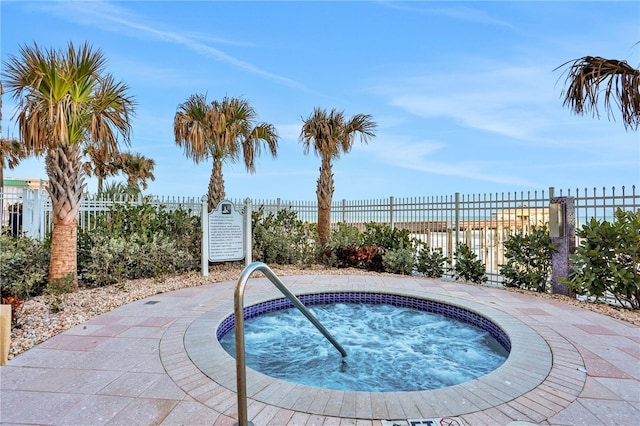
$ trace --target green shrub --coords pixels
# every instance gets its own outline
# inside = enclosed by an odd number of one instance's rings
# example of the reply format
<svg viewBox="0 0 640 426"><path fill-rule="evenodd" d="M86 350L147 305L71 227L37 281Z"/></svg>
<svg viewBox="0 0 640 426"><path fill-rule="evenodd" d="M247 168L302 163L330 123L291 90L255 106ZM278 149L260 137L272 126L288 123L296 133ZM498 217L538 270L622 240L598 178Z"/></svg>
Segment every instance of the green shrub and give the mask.
<svg viewBox="0 0 640 426"><path fill-rule="evenodd" d="M163 206L155 206L145 199L141 205L126 203L112 205L107 213L96 216L91 235L99 236L122 237L126 239L135 237L150 241L162 236L170 236L175 240L180 248L199 253L200 249L201 221L199 214L193 215L191 211L182 209L168 210Z"/></svg>
<svg viewBox="0 0 640 426"><path fill-rule="evenodd" d="M352 245L359 247L363 245L363 235L356 226L349 225L341 222L337 224L337 229L333 230L329 240L326 245L326 248L332 249L338 247L344 247Z"/></svg>
<svg viewBox="0 0 640 426"><path fill-rule="evenodd" d="M443 254L442 248L431 249L425 244L421 242L421 249L417 257L416 268L418 272L422 273L425 277L434 278L439 278L443 276L445 271L445 266L447 259Z"/></svg>
<svg viewBox="0 0 640 426"><path fill-rule="evenodd" d="M199 262L201 255L202 231L201 222L201 218L199 214L194 215L190 210L178 209L166 213L166 227L167 231L164 235L175 241L177 250L181 252L187 252L194 260L186 270L197 269L199 266Z"/></svg>
<svg viewBox="0 0 640 426"><path fill-rule="evenodd" d="M96 244L98 239L100 238L99 233L103 236L103 232L94 230L92 231L87 231L78 226L77 243L77 253L78 271L81 271L86 266L91 259L91 251ZM79 277L79 281L83 278Z"/></svg>
<svg viewBox="0 0 640 426"><path fill-rule="evenodd" d="M89 253L89 258L81 270L83 282L88 286L93 287L105 286L123 282L128 279L147 278L189 271L196 267L198 261L187 251L179 248L176 241L166 236L161 236L149 241L142 237L133 235L128 241L122 237L100 237Z"/></svg>
<svg viewBox="0 0 640 426"><path fill-rule="evenodd" d="M413 271L415 260L414 256L415 250L414 246L418 241L411 238L408 229L393 229L388 225L371 222L366 224L366 231L362 234L356 227L340 223L323 250L323 258L325 262L334 267L356 267L378 272L386 271L394 273L407 274Z"/></svg>
<svg viewBox="0 0 640 426"><path fill-rule="evenodd" d="M337 229L333 230L329 240L322 249L321 262L333 267L360 267L360 261L357 253L363 242L363 238L362 234L357 227L343 223L338 223Z"/></svg>
<svg viewBox="0 0 640 426"><path fill-rule="evenodd" d="M252 212L252 258L268 264L290 264L313 263L317 256L316 232L312 226L296 218L298 214L290 209L282 209L274 213L265 214L263 205L258 210Z"/></svg>
<svg viewBox="0 0 640 426"><path fill-rule="evenodd" d="M506 264L500 266L500 273L505 279L505 286L522 288L544 293L548 291L551 275L552 255L556 245L551 242L549 231L545 225L541 227L533 227L527 235L516 234L510 235L504 244Z"/></svg>
<svg viewBox="0 0 640 426"><path fill-rule="evenodd" d="M180 248L177 241L167 236L162 236L149 242L143 241L131 245L128 251L129 258L127 260L129 274L127 274L129 279L140 278L158 277L164 275L184 272L194 269L197 265L197 260L187 251Z"/></svg>
<svg viewBox="0 0 640 426"><path fill-rule="evenodd" d="M92 231L78 231L78 267L84 284L91 286L103 286L118 283L128 279L144 278L198 269L201 253L201 218L184 209L168 210L163 206L154 206L146 199L141 205L117 204L110 207L109 211L95 218L95 223Z"/></svg>
<svg viewBox="0 0 640 426"><path fill-rule="evenodd" d="M41 295L47 283L49 259L49 252L48 241L39 241L26 236L14 237L7 233L0 233L0 284L2 297L13 297L21 299Z"/></svg>
<svg viewBox="0 0 640 426"><path fill-rule="evenodd" d="M476 254L464 243L459 242L456 246L456 250L454 254L454 259L455 263L454 270L454 279L468 281L478 284L485 282L487 278L485 273L486 269L484 264L478 259Z"/></svg>
<svg viewBox="0 0 640 426"><path fill-rule="evenodd" d="M97 237L93 247L88 251L86 260L83 262L80 274L85 285L93 287L98 287L110 285L124 281L128 276L128 267L127 262L130 245L123 237Z"/></svg>
<svg viewBox="0 0 640 426"><path fill-rule="evenodd" d="M405 275L409 275L413 272L415 264L414 250L410 248L400 248L388 251L382 256L383 264L385 271L392 273Z"/></svg>
<svg viewBox="0 0 640 426"><path fill-rule="evenodd" d="M371 222L366 224L366 228L363 234L363 244L365 245L378 247L384 251L390 251L403 248L408 248L412 247L412 240L410 236L410 232L406 229L393 228L386 224Z"/></svg>
<svg viewBox="0 0 640 426"><path fill-rule="evenodd" d="M573 266L568 282L571 289L578 294L586 294L599 299L606 296L614 297L621 305L640 310L640 210L634 212L618 209L615 214L615 223L593 219L576 232L581 239L581 243L576 249L576 253L570 256Z"/></svg>
<svg viewBox="0 0 640 426"><path fill-rule="evenodd" d="M151 204L148 200L144 200L142 204L138 205L133 205L128 202L121 204L114 204L109 209L108 214L104 215L98 217L95 229L96 233L113 237L122 237L127 239L135 235L139 237L143 237L151 240L160 234L170 232L169 226L168 213L163 206L157 207Z"/></svg>

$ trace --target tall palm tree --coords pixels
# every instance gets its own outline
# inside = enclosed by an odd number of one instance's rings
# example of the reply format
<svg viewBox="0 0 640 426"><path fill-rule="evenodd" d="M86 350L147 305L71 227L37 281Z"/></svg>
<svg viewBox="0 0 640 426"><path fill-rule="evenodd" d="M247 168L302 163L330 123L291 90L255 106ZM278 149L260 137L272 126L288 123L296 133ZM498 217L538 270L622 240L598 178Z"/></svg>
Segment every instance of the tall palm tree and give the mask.
<svg viewBox="0 0 640 426"><path fill-rule="evenodd" d="M224 182L222 172L222 165L224 161L236 162L243 157L245 167L249 173L255 173L255 158L260 154L262 147L266 146L273 157L277 156L278 135L274 126L267 123L256 123L257 113L246 99L225 97L222 101L212 101L209 105L204 94L193 94L185 102L179 105L174 120L174 132L176 144L185 148L185 155L196 163L213 158L213 167L208 189L208 211L214 210L225 197Z"/></svg>
<svg viewBox="0 0 640 426"><path fill-rule="evenodd" d="M148 188L147 179L156 180L153 171L155 165L155 161L138 153L133 154L128 152L120 154L120 159L118 163L118 167L123 173L127 175L127 183L129 187L136 188L139 190L139 183L144 190Z"/></svg>
<svg viewBox="0 0 640 426"><path fill-rule="evenodd" d="M111 74L105 73L105 58L100 50L94 50L87 42L77 48L70 42L65 50L42 49L36 44L32 47L21 46L19 55L10 57L5 66L6 83L8 90L19 102L17 116L19 131L27 154L45 155L45 165L49 180L48 191L52 201L53 226L48 280L51 286L70 285L71 289L77 288L77 220L80 201L85 187L81 167L81 157L82 147L93 144L103 144L109 152L118 152L118 135L128 143L130 132L130 118L133 114L134 100L127 93L128 89L125 84L114 80Z"/></svg>
<svg viewBox="0 0 640 426"><path fill-rule="evenodd" d="M332 161L338 158L343 153L348 153L352 148L355 135L359 134L362 143L367 143L369 138L375 137L376 124L370 115L358 114L349 119L345 118L344 113L332 109L328 114L326 110L315 107L311 115L304 120L299 140L303 143L305 155L309 153L312 146L315 154L321 157L320 177L317 181L317 188L316 192L318 203L318 229L319 241L321 245L326 244L330 235L330 217L332 198L334 191L334 185L332 169Z"/></svg>
<svg viewBox="0 0 640 426"><path fill-rule="evenodd" d="M577 114L582 114L592 112L594 116L599 117L598 104L601 91L600 86L604 85L604 107L610 120L614 115L612 104L612 100L620 109L625 128L636 130L640 124L640 70L632 67L627 62L599 57L586 56L563 64L556 69L567 67L565 84L569 87L563 90L564 100L563 105L568 107Z"/></svg>

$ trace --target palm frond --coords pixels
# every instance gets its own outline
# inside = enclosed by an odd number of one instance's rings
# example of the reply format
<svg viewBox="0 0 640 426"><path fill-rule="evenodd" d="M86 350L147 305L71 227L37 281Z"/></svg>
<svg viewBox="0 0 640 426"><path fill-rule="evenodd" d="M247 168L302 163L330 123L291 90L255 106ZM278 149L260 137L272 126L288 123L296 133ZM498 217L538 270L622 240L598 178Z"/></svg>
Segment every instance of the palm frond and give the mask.
<svg viewBox="0 0 640 426"><path fill-rule="evenodd" d="M591 113L596 117L600 117L598 109L601 94L604 95L603 105L609 119L615 120L615 111L613 103L619 107L625 128L637 129L640 124L640 70L631 67L627 62L599 57L586 56L563 64L556 69L567 67L565 83L568 87L563 91L564 101L563 105L568 107L577 114Z"/></svg>

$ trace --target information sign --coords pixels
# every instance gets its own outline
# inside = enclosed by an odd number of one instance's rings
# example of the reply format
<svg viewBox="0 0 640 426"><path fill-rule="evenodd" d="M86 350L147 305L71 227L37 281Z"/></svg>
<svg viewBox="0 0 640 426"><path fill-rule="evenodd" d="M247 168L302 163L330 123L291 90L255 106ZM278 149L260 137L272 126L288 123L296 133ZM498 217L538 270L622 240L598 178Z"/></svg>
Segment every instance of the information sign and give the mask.
<svg viewBox="0 0 640 426"><path fill-rule="evenodd" d="M242 260L245 256L244 219L242 214L236 210L234 205L230 201L224 200L219 204L217 209L210 212L208 216L208 244L209 252L208 257L211 262L233 261Z"/></svg>

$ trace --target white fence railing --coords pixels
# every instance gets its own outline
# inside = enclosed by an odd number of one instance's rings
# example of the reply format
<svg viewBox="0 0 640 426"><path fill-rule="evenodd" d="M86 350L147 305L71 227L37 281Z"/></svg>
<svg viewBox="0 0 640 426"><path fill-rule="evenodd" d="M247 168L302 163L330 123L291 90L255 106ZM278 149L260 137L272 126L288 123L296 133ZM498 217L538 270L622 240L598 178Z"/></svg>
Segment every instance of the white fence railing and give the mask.
<svg viewBox="0 0 640 426"><path fill-rule="evenodd" d="M382 223L409 230L412 236L426 243L431 247L440 247L448 258L452 258L457 242L465 242L486 265L489 281L500 282L499 267L504 261L503 244L510 234L527 232L532 226L539 226L548 223L549 213L549 201L551 197L568 196L574 197L576 224L578 229L592 218L613 221L615 209L637 211L640 207L640 196L635 185L628 188L599 188L556 191L553 187L546 191L477 194L463 195L458 193L450 195L400 198L393 197L371 200L335 200L332 205L331 218L332 226L343 223L355 226L363 230L368 222ZM42 238L51 228L51 204L48 195L39 190L21 189L13 192L6 191L0 195L2 210L2 226L35 238ZM200 214L202 202L198 197L140 197L135 199L105 200L86 198L80 203L79 226L86 230L90 229L96 215L107 211L114 204L127 202L132 205L140 205L146 200L154 205L163 205L167 210L180 209L191 211L195 216ZM317 202L278 200L252 200L253 211L262 208L265 214L287 208L297 213L297 219L314 224L317 220ZM237 205L244 205L244 199L230 199Z"/></svg>

